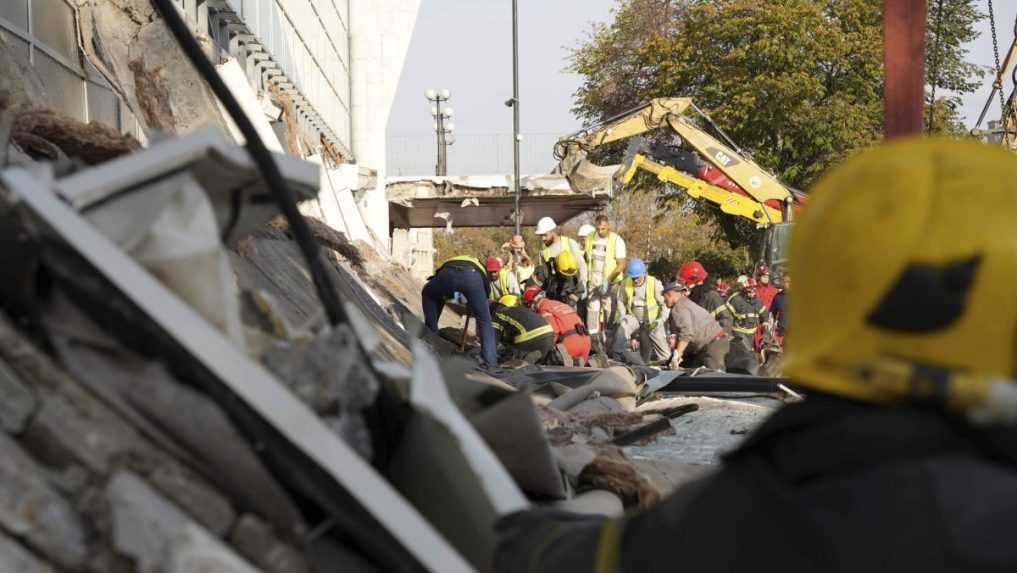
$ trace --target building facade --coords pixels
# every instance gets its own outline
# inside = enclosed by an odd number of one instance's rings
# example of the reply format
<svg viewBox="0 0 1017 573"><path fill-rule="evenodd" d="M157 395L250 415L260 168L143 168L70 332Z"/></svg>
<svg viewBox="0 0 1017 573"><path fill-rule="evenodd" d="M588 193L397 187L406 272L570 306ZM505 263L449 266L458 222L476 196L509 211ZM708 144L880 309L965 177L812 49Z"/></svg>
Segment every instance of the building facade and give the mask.
<svg viewBox="0 0 1017 573"><path fill-rule="evenodd" d="M322 163L322 193L316 204L303 206L306 212L321 217L353 239L364 240L387 252L392 248L384 186L386 170L385 135L389 114L414 27L420 0L174 0L234 91L268 137L278 134L271 146ZM42 82L49 106L84 122L97 121L145 138L150 129L186 131L211 122L214 115L225 128L229 122L202 109L215 105L214 100L186 94L186 86L174 86L176 62L159 60L160 46L167 46L166 33L147 24L154 10L147 0L1 0L0 5L0 36L17 62L34 70ZM162 82L168 95L163 115L146 99ZM246 78L245 87L236 80Z"/></svg>

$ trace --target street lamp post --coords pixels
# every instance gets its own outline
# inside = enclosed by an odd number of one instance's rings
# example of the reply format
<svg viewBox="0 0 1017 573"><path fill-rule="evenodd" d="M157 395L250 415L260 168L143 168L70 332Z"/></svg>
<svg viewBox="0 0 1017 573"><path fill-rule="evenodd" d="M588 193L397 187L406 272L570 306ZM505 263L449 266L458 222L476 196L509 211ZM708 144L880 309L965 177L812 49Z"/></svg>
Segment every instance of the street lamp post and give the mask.
<svg viewBox="0 0 1017 573"><path fill-rule="evenodd" d="M520 190L520 138L519 84L518 61L518 0L512 0L512 24L513 46L513 96L512 100L513 116L514 179L515 215L515 234L521 234Z"/></svg>
<svg viewBox="0 0 1017 573"><path fill-rule="evenodd" d="M453 107L442 108L442 102L448 102L450 95L449 89L436 90L428 89L425 94L427 100L435 103L431 108L431 115L435 120L434 127L437 138L437 151L436 176L447 176L447 146L454 143L454 124L450 121L453 116Z"/></svg>

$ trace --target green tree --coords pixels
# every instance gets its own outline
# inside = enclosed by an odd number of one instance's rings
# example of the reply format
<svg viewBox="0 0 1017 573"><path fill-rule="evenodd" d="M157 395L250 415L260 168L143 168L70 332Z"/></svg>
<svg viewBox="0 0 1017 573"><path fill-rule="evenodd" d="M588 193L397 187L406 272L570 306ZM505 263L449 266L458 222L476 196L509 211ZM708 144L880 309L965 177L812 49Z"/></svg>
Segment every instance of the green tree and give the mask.
<svg viewBox="0 0 1017 573"><path fill-rule="evenodd" d="M596 26L572 55L570 70L584 77L575 97L574 113L591 122L620 113L654 97L689 96L754 159L792 187L806 188L834 163L882 138L882 0L620 0L612 23ZM974 26L981 16L974 0L944 0L942 19L936 9L930 10L929 77L938 87L934 116L937 131L958 131L957 95L975 90L983 70L966 62L964 43L976 37ZM701 213L710 213L731 241L742 244L754 236L752 227L702 206ZM678 197L670 206L684 207L685 201Z"/></svg>

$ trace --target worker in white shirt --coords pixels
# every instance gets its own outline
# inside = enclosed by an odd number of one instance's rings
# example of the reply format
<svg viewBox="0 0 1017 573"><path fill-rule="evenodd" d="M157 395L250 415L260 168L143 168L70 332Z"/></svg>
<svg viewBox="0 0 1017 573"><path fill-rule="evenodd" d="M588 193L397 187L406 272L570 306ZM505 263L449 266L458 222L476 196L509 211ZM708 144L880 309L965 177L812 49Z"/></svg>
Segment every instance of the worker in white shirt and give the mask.
<svg viewBox="0 0 1017 573"><path fill-rule="evenodd" d="M602 350L605 339L604 327L613 322L613 314L617 294L616 287L621 283L627 263L625 242L620 236L611 230L608 217L600 213L595 219L596 229L586 224L590 231L584 234L585 228L581 228L579 233L584 241L584 257L589 274L587 280L589 295L587 303L586 324L592 339L595 350Z"/></svg>

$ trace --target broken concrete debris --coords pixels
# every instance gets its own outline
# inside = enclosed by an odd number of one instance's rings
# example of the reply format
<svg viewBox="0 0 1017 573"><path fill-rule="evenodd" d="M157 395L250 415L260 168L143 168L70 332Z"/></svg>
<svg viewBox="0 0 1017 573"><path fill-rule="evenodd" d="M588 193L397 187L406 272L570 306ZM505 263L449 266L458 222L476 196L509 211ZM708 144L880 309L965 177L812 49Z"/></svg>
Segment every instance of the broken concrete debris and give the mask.
<svg viewBox="0 0 1017 573"><path fill-rule="evenodd" d="M194 131L200 124L227 125L211 96L180 56L146 1L82 3L81 32L88 58L146 126L180 137L150 136L148 146L96 124L85 124L31 104L37 87L0 44L1 90L0 141L0 236L17 238L2 250L6 279L0 293L0 571L169 572L490 571L496 540L495 520L536 503L607 516L651 504L705 467L781 402L753 403L722 397L661 399L660 389L681 393L682 372L659 381L657 369L524 367L480 373L468 358L452 357L456 345L420 333L420 282L368 243L355 242L318 220L308 221L350 319L344 324L326 325L302 255L246 152L216 128ZM498 183L433 181L434 202L415 195L419 207L447 201L476 217ZM278 153L275 158L289 187L303 200L316 197L320 166ZM559 205L561 177L527 181L533 205ZM652 452L667 439L685 456ZM674 411L692 403L702 409L673 420ZM687 423L705 413L703 429L689 433ZM596 192L567 209L606 200Z"/></svg>

